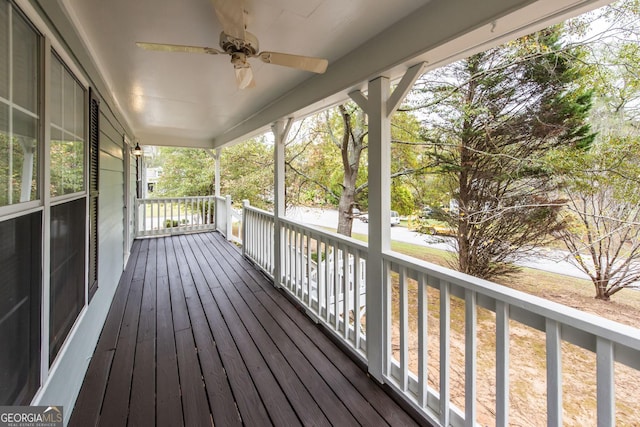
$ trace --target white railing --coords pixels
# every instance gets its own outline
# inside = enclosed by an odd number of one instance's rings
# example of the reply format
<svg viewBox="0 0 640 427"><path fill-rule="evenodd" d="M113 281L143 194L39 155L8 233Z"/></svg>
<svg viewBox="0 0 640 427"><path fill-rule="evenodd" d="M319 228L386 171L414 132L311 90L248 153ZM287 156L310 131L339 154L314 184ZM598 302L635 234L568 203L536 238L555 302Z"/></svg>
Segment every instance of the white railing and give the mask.
<svg viewBox="0 0 640 427"><path fill-rule="evenodd" d="M385 375L387 382L410 399L415 406L429 414L433 421L444 426L477 425L478 341L478 314L483 308L492 314L482 316L485 328L487 319L493 319L495 339L495 368L493 382L495 386L495 425L502 426L509 425L509 403L510 350L516 346L510 331L527 328L538 332L546 354L539 365L546 365L547 425L555 426L562 425L563 405L562 370L563 344L569 343L596 354L597 426L615 426L615 413L614 361L638 371L640 367L640 330L515 290L395 253L383 254L386 281L385 312L387 336L394 337L395 347L387 340ZM464 372L458 380L464 384L464 400L457 405L451 402L452 344L452 298L455 298L463 319L463 342L458 344L463 348ZM437 355L429 355L428 340L433 333L439 338ZM435 311L434 316L429 320L430 311ZM637 395L630 400L637 404ZM528 342L526 346L532 347L534 343Z"/></svg>
<svg viewBox="0 0 640 427"><path fill-rule="evenodd" d="M215 213L216 230L220 232L228 240L242 245L242 210L235 210L232 206L231 196L227 195L226 197L215 197L215 201L216 215Z"/></svg>
<svg viewBox="0 0 640 427"><path fill-rule="evenodd" d="M523 327L533 332L531 340L539 338L543 352L542 360L538 361L545 378L533 380L546 382L546 413L539 414L548 426L562 425L563 407L563 348L569 345L586 350L596 363L579 368L594 371L598 426L614 426L616 413L615 376L623 368L637 376L640 369L640 330L489 282L389 251L383 255L384 322L384 381L402 394L409 403L423 412L432 423L443 426L509 425L513 376L510 353L518 345ZM281 280L273 280L300 303L311 317L321 322L342 339L363 361L367 362L365 303L367 246L357 241L283 218L279 219L282 251L280 258L274 252L274 214L244 204L243 252L274 279L276 263L280 262ZM490 335L493 342L490 357L494 366L487 380L486 371L479 377L478 354L479 332ZM478 416L479 382L494 384L489 411L491 420L487 421ZM452 383L465 392L454 396ZM622 396L632 400L637 408L637 396ZM525 346L534 347L532 342L525 341Z"/></svg>
<svg viewBox="0 0 640 427"><path fill-rule="evenodd" d="M365 315L366 274L366 245L359 241L330 233L285 219L281 219L282 239L281 281L278 285L288 291L306 310L308 314L325 325L352 347L360 358L366 359L366 333L363 319ZM272 213L251 207L245 202L243 212L244 223L243 246L243 253L275 281L274 226L274 218Z"/></svg>
<svg viewBox="0 0 640 427"><path fill-rule="evenodd" d="M162 198L158 199L137 199L135 203L136 209L135 222L136 237L156 236L171 234L179 234L189 232L215 230L214 217L214 196L200 196L196 197Z"/></svg>
<svg viewBox="0 0 640 427"><path fill-rule="evenodd" d="M224 197L214 196L215 204L215 229L221 233L222 235L226 237L232 234L231 232L232 222L228 219L230 219L228 214L231 210L231 200L230 196Z"/></svg>
<svg viewBox="0 0 640 427"><path fill-rule="evenodd" d="M310 315L321 321L333 332L338 335L353 348L359 357L366 360L366 333L364 319L365 311L367 246L359 241L288 220L282 219L282 230L284 259L282 265L282 286L302 304Z"/></svg>
<svg viewBox="0 0 640 427"><path fill-rule="evenodd" d="M274 277L274 247L273 243L274 233L274 218L272 213L251 207L246 203L243 206L242 242L243 246L243 254L249 258L267 274L272 278Z"/></svg>

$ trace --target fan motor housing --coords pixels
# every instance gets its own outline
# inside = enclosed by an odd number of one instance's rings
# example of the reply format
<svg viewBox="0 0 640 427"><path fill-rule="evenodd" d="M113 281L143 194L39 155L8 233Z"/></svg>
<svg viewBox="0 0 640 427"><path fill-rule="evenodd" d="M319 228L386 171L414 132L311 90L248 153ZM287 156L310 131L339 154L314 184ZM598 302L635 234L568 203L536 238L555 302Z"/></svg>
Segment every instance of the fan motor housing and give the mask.
<svg viewBox="0 0 640 427"><path fill-rule="evenodd" d="M256 56L259 50L258 40L256 36L245 30L245 39L240 39L232 36L224 32L221 32L220 37L220 46L224 52L232 55L236 53L243 53L248 56Z"/></svg>

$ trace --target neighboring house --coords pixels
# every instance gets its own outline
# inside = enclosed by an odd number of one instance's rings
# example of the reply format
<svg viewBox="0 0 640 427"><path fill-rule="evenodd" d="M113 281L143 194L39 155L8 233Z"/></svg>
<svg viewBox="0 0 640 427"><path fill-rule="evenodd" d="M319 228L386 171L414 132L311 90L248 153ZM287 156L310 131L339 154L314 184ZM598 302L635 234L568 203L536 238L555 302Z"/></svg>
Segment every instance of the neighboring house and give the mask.
<svg viewBox="0 0 640 427"><path fill-rule="evenodd" d="M158 1L112 2L93 0L0 0L0 275L0 405L64 405L65 421L70 416L135 238L133 206L136 190L136 161L131 152L136 140L143 145L172 145L215 149L267 130L272 124L277 131L286 117L301 117L346 98L346 94L373 82L401 76L410 67L427 60L431 67L549 23L599 4L588 1L558 0L477 2L470 0L449 1L353 2L331 1L291 2L279 9L269 5L272 17L292 17L300 31L293 35L264 36L275 50L280 40L289 41L302 51L323 42L316 53L330 56L331 66L325 75L311 77L306 73L263 64L255 67L257 87L240 92L235 86L233 68L226 58L204 55L195 58L136 51L135 41L215 43L220 30L208 1ZM375 128L387 111L386 103L371 103L370 128ZM150 168L146 177L150 192L161 173L160 168ZM282 174L275 179L280 204L285 188ZM274 21L261 29L275 32L282 26ZM305 27L305 19L316 19L313 28ZM384 193L384 180L375 187ZM375 327L367 321L367 333ZM376 127L379 136L386 126ZM326 6L332 10L315 14ZM227 66L213 69L218 62Z"/></svg>
<svg viewBox="0 0 640 427"><path fill-rule="evenodd" d="M146 192L145 197L148 197L149 194L154 192L155 187L159 180L162 175L163 169L162 167L147 167L145 177L146 175Z"/></svg>

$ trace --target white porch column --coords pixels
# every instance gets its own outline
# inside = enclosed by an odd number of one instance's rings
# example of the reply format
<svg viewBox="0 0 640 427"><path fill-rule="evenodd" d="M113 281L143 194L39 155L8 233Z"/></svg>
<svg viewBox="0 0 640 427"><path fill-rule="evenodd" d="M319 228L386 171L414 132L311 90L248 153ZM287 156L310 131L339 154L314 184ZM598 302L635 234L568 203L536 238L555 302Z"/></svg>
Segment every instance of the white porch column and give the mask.
<svg viewBox="0 0 640 427"><path fill-rule="evenodd" d="M215 176L214 181L215 189L215 193L214 193L216 197L220 197L220 174L221 166L220 168L221 149L219 148L215 150L215 154L213 156L215 160Z"/></svg>
<svg viewBox="0 0 640 427"><path fill-rule="evenodd" d="M389 361L390 319L391 308L384 300L389 291L388 279L385 275L383 263L383 254L390 250L390 212L391 204L390 195L391 173L391 117L424 69L426 63L420 63L410 68L391 95L389 78L382 76L370 81L368 85L368 98L360 91L353 92L348 95L368 114L368 206L369 221L368 226L368 253L366 273L367 353L369 374L383 384Z"/></svg>
<svg viewBox="0 0 640 427"><path fill-rule="evenodd" d="M214 150L207 150L207 152L214 160L214 204L213 220L215 225L216 231L220 223L220 219L218 205L218 199L220 196L220 175L221 169L220 162L221 154L221 150L222 149L218 148Z"/></svg>
<svg viewBox="0 0 640 427"><path fill-rule="evenodd" d="M290 130L293 119L289 118L285 120L279 120L272 124L272 131L274 135L274 241L274 285L279 288L282 282L283 250L283 237L281 223L281 218L285 216L285 147L286 139Z"/></svg>

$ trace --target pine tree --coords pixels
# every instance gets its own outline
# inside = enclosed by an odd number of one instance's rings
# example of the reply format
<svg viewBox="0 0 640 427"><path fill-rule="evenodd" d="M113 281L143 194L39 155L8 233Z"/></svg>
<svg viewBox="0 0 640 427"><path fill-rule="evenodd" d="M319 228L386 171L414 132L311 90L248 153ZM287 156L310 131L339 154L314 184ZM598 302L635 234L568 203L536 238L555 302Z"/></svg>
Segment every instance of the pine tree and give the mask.
<svg viewBox="0 0 640 427"><path fill-rule="evenodd" d="M562 26L555 26L460 61L424 76L412 98L425 118L424 138L433 146L430 156L438 163L438 173L443 174L450 186L450 197L457 201L458 208L444 214L444 219L457 230L457 270L486 279L510 274L518 269L512 262L529 253L547 239L550 232L564 226L559 214L563 202L552 197L556 185L551 169L545 163L545 155L551 149L585 150L595 138L585 121L591 106L591 93L581 88L577 82L581 72L577 65L581 51L565 48L561 40Z"/></svg>

